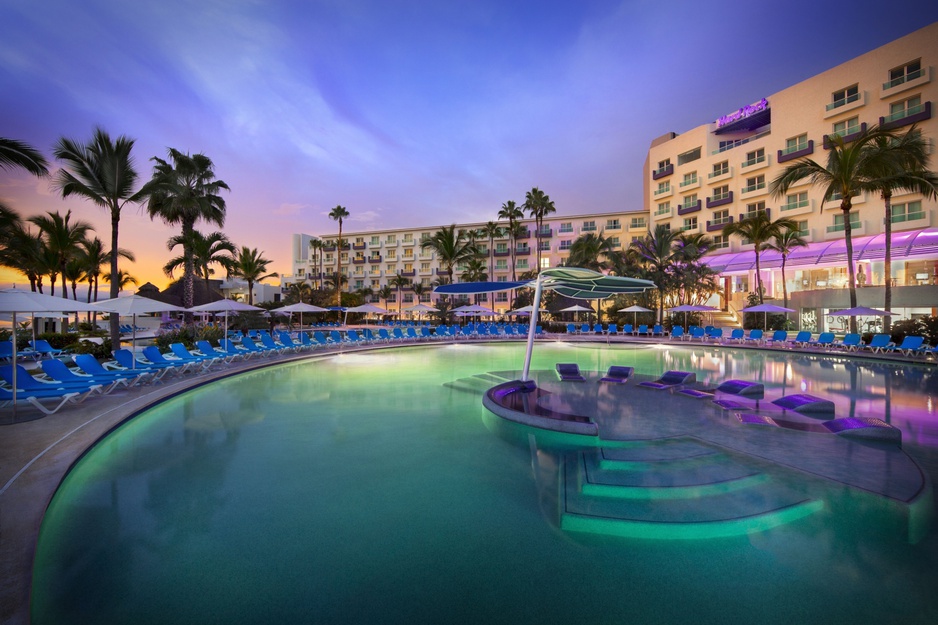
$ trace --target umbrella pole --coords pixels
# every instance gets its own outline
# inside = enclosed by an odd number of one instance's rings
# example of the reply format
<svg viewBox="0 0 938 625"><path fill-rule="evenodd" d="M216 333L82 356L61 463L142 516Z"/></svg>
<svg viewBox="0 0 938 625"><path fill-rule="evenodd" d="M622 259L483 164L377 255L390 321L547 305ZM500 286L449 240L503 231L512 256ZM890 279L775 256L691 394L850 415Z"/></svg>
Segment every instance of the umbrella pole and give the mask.
<svg viewBox="0 0 938 625"><path fill-rule="evenodd" d="M13 347L12 366L13 370L12 375L13 384L12 395L13 400L12 404L13 412L13 420L15 423L17 398L17 347L16 326L17 328L16 312L12 312L12 331Z"/></svg>
<svg viewBox="0 0 938 625"><path fill-rule="evenodd" d="M539 274L539 276L537 280L533 305L530 318L525 357L521 381L525 382L529 380L529 373L535 335L536 325L542 292L542 282Z"/></svg>
<svg viewBox="0 0 938 625"><path fill-rule="evenodd" d="M133 369L135 369L136 357L135 353L136 343L136 313L133 313L132 318L133 327L132 328L132 342L131 349ZM119 350L120 345L116 346Z"/></svg>

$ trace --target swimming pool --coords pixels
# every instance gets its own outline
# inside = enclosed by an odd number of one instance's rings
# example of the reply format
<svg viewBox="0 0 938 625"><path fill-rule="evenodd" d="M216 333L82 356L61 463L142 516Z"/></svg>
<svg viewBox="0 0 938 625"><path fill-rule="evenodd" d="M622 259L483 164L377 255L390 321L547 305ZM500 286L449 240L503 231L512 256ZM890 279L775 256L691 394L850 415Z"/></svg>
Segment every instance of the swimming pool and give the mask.
<svg viewBox="0 0 938 625"><path fill-rule="evenodd" d="M715 622L935 622L938 602L931 591L938 580L938 540L933 529L913 545L896 528L896 520L864 495L833 489L831 495L855 514L817 513L769 530L736 537L686 541L641 540L565 531L556 525L556 486L536 478L530 450L493 435L479 397L493 382L485 373L521 369L523 345L458 345L352 353L254 371L185 393L138 416L93 448L66 477L44 519L37 549L31 609L34 623L101 622L368 622ZM695 370L701 379L760 379L769 393L782 387L834 398L839 416L858 412L882 415L903 431L904 446L933 478L938 472L938 421L932 405L938 382L932 369L715 348L606 346L539 343L532 368L550 370L557 361L577 362L582 369L604 370L610 364L626 364L649 376L667 369ZM796 489L799 477L783 471L778 478Z"/></svg>

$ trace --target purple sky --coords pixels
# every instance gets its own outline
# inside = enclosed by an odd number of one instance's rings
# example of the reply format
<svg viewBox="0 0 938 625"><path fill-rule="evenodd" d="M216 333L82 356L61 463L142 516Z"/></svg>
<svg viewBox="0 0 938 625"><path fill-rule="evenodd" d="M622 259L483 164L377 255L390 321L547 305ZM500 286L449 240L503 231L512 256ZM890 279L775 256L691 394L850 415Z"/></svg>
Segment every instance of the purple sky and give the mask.
<svg viewBox="0 0 938 625"><path fill-rule="evenodd" d="M325 215L340 203L351 212L346 231L491 220L506 200L523 201L525 191L536 185L551 195L560 215L641 208L641 169L650 140L668 131L684 132L938 20L938 2L894 2L886 12L881 2L687 2L631 1L249 0L6 0L0 4L0 136L28 141L48 154L59 136L88 141L95 125L136 139L136 165L143 178L150 177L152 156L165 157L167 146L208 155L215 162L217 175L231 186L225 231L236 244L261 248L279 272L290 272L290 233L330 234L337 226ZM72 208L74 216L94 222L101 239L110 240L105 210L76 199L62 200L43 182L20 173L0 175L0 198L25 215ZM175 232L131 207L122 216L122 245L136 251L139 261L128 268L139 280L167 283L159 268L169 257L164 241ZM0 271L0 284L15 279Z"/></svg>

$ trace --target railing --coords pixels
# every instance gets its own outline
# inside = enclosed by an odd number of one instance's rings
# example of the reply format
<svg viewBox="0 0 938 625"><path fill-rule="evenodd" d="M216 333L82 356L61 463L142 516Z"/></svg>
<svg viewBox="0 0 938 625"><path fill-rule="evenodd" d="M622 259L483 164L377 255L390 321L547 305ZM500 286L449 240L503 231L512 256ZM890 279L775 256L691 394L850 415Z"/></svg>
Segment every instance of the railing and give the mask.
<svg viewBox="0 0 938 625"><path fill-rule="evenodd" d="M742 163L742 167L747 167L762 163L766 161L766 157L764 154L759 157L748 159Z"/></svg>
<svg viewBox="0 0 938 625"><path fill-rule="evenodd" d="M858 91L857 93L852 94L843 99L837 100L826 106L826 110L830 111L856 101L860 99L861 95Z"/></svg>
<svg viewBox="0 0 938 625"><path fill-rule="evenodd" d="M723 170L719 171L715 171L709 174L708 175L708 179L710 179L721 176L729 174L729 169L728 167Z"/></svg>
<svg viewBox="0 0 938 625"><path fill-rule="evenodd" d="M925 104L921 104L912 106L884 117L883 116L883 122L888 123L895 121L920 113L925 111Z"/></svg>
<svg viewBox="0 0 938 625"><path fill-rule="evenodd" d="M732 193L728 191L723 193L715 194L709 198L708 198L711 203L714 202L730 198Z"/></svg>
<svg viewBox="0 0 938 625"><path fill-rule="evenodd" d="M732 142L710 153L715 155L740 146L768 135L771 134L771 131L766 131L750 137Z"/></svg>
<svg viewBox="0 0 938 625"><path fill-rule="evenodd" d="M681 187L685 187L693 185L698 183L699 181L697 177L696 176L691 179L688 179L683 181L678 185Z"/></svg>
<svg viewBox="0 0 938 625"><path fill-rule="evenodd" d="M845 224L836 224L826 227L826 232L828 233L843 232L845 229ZM851 221L851 229L858 229L861 227L861 223L858 221Z"/></svg>
<svg viewBox="0 0 938 625"><path fill-rule="evenodd" d="M918 70L905 74L902 76L883 83L883 89L887 90L905 83L905 82L914 80L923 76L926 68L921 68Z"/></svg>
<svg viewBox="0 0 938 625"><path fill-rule="evenodd" d="M779 151L781 155L786 155L808 149L809 145L807 139L805 142L799 143L792 146L789 146Z"/></svg>
<svg viewBox="0 0 938 625"><path fill-rule="evenodd" d="M671 192L672 189L671 189L670 185L666 185L654 191L654 196L658 196L667 193Z"/></svg>
<svg viewBox="0 0 938 625"><path fill-rule="evenodd" d="M657 169L652 172L653 179L657 180L662 177L673 174L674 168L673 162L663 167Z"/></svg>
<svg viewBox="0 0 938 625"><path fill-rule="evenodd" d="M743 193L747 193L763 189L767 186L765 182L761 182L756 184L747 186L742 188L741 191Z"/></svg>
<svg viewBox="0 0 938 625"><path fill-rule="evenodd" d="M670 206L666 208L660 208L656 210L654 214L655 216L659 216L671 214L672 210Z"/></svg>
<svg viewBox="0 0 938 625"><path fill-rule="evenodd" d="M901 223L909 221L919 220L924 219L925 215L924 209L920 211L913 212L897 215L892 215L892 223Z"/></svg>
<svg viewBox="0 0 938 625"><path fill-rule="evenodd" d="M786 211L804 207L808 206L810 202L808 199L802 200L785 204L780 207L780 211Z"/></svg>

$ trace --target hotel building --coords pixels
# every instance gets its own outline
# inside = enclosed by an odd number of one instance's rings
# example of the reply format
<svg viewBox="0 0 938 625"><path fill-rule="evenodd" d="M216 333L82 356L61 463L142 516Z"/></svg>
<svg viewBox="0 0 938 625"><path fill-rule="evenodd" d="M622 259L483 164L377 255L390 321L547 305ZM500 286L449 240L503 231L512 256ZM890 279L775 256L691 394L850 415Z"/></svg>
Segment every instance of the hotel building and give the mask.
<svg viewBox="0 0 938 625"><path fill-rule="evenodd" d="M840 201L820 202L824 190L805 181L793 187L783 198L770 195L769 184L787 165L804 156L826 165L830 134L849 138L872 124L903 132L915 124L933 147L938 133L938 122L932 112L938 97L938 26L937 22L775 94L754 94L754 102L684 133L668 132L651 142L643 172L643 206L634 211L568 216L551 215L537 234L533 220L525 220L528 235L518 240L515 270L519 274L536 266L536 245L542 249L542 267L554 266L566 260L571 243L581 234L601 231L622 249L657 226L710 235L716 244L705 260L722 275L721 307L737 310L745 305L745 294L755 288L753 245L721 233L724 226L763 210L773 219L790 216L810 245L794 251L786 261L786 279L793 306L818 317L813 329L823 328L824 307L846 304L847 267ZM916 289L938 282L938 201L899 190L893 194L892 241L894 305L910 314L934 314L938 299L938 287ZM340 252L334 248L335 236L323 235L322 240L334 244L324 250L324 273L335 271L335 254L340 253L351 290L368 287L376 291L399 273L427 286L443 272L432 253L421 250L419 243L440 227L342 233L350 245ZM859 303L881 307L884 276L883 200L876 195L854 197L851 221L858 280L863 286ZM284 281L315 280L319 269L309 250L310 235L293 235L293 274ZM782 297L781 259L776 253L762 253L763 281L767 297ZM511 280L509 239L497 239L491 256L496 281ZM500 311L508 308L506 293L487 303ZM457 225L466 230L482 228L482 222ZM404 293L404 305L415 301L412 291ZM481 249L488 255L488 240L479 240Z"/></svg>

